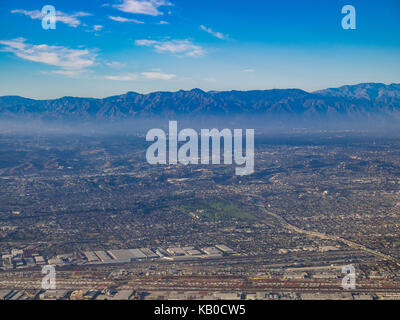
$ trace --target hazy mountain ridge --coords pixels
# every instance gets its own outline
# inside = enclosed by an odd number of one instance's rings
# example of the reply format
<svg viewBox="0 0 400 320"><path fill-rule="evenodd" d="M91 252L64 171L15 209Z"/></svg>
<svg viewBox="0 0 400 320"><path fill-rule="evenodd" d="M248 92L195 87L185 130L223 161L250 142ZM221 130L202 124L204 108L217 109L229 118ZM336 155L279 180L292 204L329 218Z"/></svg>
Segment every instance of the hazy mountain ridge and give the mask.
<svg viewBox="0 0 400 320"><path fill-rule="evenodd" d="M367 118L378 115L384 117L400 119L400 84L363 83L356 85L327 89L310 93L297 89L276 89L270 90L206 92L199 89L194 89L189 91L165 92L156 92L148 94L139 94L132 91L122 95L108 97L103 99L66 97L52 100L36 100L13 96L6 96L0 97L0 118L15 118L24 117L46 119L75 120L90 120L98 119L105 120L150 118L155 116L162 117L206 116L238 116L242 115L259 117L268 116L294 116L302 118L323 117L335 115L343 117L355 117L362 116Z"/></svg>

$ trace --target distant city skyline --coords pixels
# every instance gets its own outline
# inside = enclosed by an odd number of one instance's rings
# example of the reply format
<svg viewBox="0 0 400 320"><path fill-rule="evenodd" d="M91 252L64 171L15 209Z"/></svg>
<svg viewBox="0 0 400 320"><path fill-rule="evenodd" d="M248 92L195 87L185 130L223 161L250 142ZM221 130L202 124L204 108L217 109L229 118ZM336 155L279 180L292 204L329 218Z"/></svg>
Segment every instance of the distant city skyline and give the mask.
<svg viewBox="0 0 400 320"><path fill-rule="evenodd" d="M4 1L0 6L0 95L17 95L38 99L48 99L69 96L102 98L131 91L142 93L197 89L205 90L241 90L287 88L298 88L309 92L321 89L365 82L400 83L400 4L397 0L374 1L294 1L284 0L279 2L255 0L244 3L232 1L137 0L74 1L56 0L48 2L34 2L25 0ZM343 5L351 4L356 8L357 30L344 30L341 25ZM57 11L56 30L43 30L41 21L43 5L53 5Z"/></svg>

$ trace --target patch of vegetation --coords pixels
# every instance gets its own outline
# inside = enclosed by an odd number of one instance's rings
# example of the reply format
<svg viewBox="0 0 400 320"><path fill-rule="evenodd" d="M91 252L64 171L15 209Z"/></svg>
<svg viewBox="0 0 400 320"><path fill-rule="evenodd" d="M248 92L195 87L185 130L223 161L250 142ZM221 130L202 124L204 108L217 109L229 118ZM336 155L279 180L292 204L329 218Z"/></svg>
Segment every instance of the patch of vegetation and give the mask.
<svg viewBox="0 0 400 320"><path fill-rule="evenodd" d="M199 201L195 203L191 204L180 205L174 208L193 217L207 218L213 221L218 221L229 220L234 219L243 221L252 222L257 219L255 216L241 208L229 202L220 200L221 201Z"/></svg>

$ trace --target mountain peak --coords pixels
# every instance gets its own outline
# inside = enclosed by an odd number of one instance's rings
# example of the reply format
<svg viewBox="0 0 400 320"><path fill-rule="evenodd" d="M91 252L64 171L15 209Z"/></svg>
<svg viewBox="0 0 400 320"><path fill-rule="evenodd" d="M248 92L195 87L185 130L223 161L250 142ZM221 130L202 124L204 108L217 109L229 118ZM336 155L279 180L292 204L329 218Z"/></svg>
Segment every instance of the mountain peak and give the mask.
<svg viewBox="0 0 400 320"><path fill-rule="evenodd" d="M198 88L194 88L190 90L190 92L197 93L206 93L206 92Z"/></svg>

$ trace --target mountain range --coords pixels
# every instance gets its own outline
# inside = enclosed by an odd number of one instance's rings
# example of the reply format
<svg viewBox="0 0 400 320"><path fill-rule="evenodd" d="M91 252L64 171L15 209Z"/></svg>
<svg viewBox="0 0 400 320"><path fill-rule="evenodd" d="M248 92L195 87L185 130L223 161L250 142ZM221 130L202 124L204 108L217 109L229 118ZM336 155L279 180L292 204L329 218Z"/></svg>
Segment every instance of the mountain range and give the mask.
<svg viewBox="0 0 400 320"><path fill-rule="evenodd" d="M50 100L37 100L14 96L0 96L0 119L29 118L71 120L101 120L136 119L158 117L162 118L208 116L253 116L258 118L269 117L282 117L286 116L299 118L328 117L356 118L361 117L370 119L376 117L400 120L400 84L363 83L355 85L349 85L312 92L308 92L297 89L284 89L241 91L212 91L206 92L199 89L194 89L189 91L165 92L156 92L148 94L141 94L133 92L101 99L89 98L66 97Z"/></svg>

